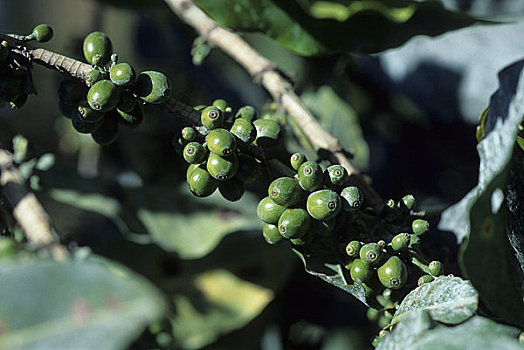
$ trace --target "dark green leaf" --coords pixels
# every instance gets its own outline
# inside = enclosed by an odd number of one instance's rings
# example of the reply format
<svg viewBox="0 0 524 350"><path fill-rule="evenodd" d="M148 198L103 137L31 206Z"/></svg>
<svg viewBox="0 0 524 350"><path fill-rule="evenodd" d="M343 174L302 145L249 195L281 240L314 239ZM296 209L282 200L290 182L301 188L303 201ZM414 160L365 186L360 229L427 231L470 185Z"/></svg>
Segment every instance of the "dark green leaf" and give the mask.
<svg viewBox="0 0 524 350"><path fill-rule="evenodd" d="M458 324L471 317L476 312L478 305L478 293L468 281L465 281L458 277L452 277L442 276L435 279L433 282L424 284L409 293L404 299L394 315L392 323L394 324L414 310L427 310L433 319L446 324Z"/></svg>
<svg viewBox="0 0 524 350"><path fill-rule="evenodd" d="M2 330L0 336L0 349L41 349L122 349L127 347L143 330L147 325L161 316L164 310L164 303L161 296L149 282L118 265L102 260L89 260L58 262L46 260L20 261L0 264L0 274L2 278L0 289L0 322Z"/></svg>
<svg viewBox="0 0 524 350"><path fill-rule="evenodd" d="M439 228L454 232L459 241L463 241L459 257L464 272L478 291L482 299L494 314L504 318L508 322L520 325L524 325L524 292L521 282L517 283L515 276L522 275L524 265L522 231L522 225L508 226L508 195L513 199L512 206L514 210L519 195L506 190L510 172L514 166L511 159L518 159L519 155L513 156L518 125L521 121L524 110L523 62L521 61L504 69L499 75L500 87L491 99L486 125L486 135L477 147L480 159L479 180L478 185L459 202L443 213ZM513 222L519 220L520 211L513 210ZM511 243L517 254L513 255L508 234L512 237ZM522 167L512 172L522 172ZM520 264L513 264L514 258ZM515 152L521 151L516 147Z"/></svg>
<svg viewBox="0 0 524 350"><path fill-rule="evenodd" d="M364 1L352 2L346 6L338 3L299 5L298 1L280 0L227 0L223 1L207 0L198 0L194 2L222 25L238 31L261 32L271 37L281 45L301 55L317 55L338 52L368 53L377 52L400 45L415 35L435 35L470 25L476 22L473 18L446 10L439 2L421 2L407 0L383 1ZM328 13L335 13L331 17Z"/></svg>

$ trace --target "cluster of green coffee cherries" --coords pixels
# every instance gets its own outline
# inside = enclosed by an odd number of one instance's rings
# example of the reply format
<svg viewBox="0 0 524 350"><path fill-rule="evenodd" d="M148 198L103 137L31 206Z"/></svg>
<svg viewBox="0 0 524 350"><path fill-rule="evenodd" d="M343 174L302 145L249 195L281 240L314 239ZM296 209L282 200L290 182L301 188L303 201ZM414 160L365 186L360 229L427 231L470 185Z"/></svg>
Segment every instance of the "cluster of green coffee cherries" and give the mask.
<svg viewBox="0 0 524 350"><path fill-rule="evenodd" d="M94 67L87 74L85 78L85 84L71 79L64 80L59 90L60 105L63 114L71 119L74 129L81 133L90 133L95 141L102 145L110 144L115 141L118 135L120 125L130 128L135 128L140 124L143 118L143 111L142 107L143 103L158 104L165 102L169 97L171 90L170 82L164 74L156 71L144 71L137 75L131 65L125 62L119 63L117 54L113 53L112 43L106 34L102 32L92 32L86 36L83 42L83 51L85 60Z"/></svg>
<svg viewBox="0 0 524 350"><path fill-rule="evenodd" d="M201 127L185 127L178 142L183 148L182 155L189 165L186 175L187 182L192 193L197 196L205 197L214 193L217 188L225 199L235 201L241 198L244 192L245 184L259 181L263 172L263 167L259 160L243 151L255 145L262 148L273 146L279 142L281 131L280 125L273 120L258 118L258 112L251 106L243 106L234 113L231 107L222 99L218 99L208 106L198 106L194 108L201 112Z"/></svg>
<svg viewBox="0 0 524 350"><path fill-rule="evenodd" d="M31 71L31 65L28 59L20 55L14 54L9 46L8 42L4 40L0 42L0 105L9 105L10 108L19 108L23 106L27 100L29 94L34 93L34 89ZM13 35L14 38L24 43L33 40L40 42L47 42L53 37L53 29L48 24L41 24L36 26L30 34L25 36Z"/></svg>
<svg viewBox="0 0 524 350"><path fill-rule="evenodd" d="M363 199L362 194L357 186L349 186L349 176L347 170L342 166L337 164L329 166L325 171L316 161L308 161L303 153L296 153L291 156L290 161L291 166L296 172L295 177L279 177L270 184L268 190L268 196L263 198L259 203L257 209L257 215L264 223L263 234L266 241L272 245L286 238L296 245L304 245L310 242L317 236L325 236L332 232L344 227L347 217L346 213L356 211L361 207Z"/></svg>

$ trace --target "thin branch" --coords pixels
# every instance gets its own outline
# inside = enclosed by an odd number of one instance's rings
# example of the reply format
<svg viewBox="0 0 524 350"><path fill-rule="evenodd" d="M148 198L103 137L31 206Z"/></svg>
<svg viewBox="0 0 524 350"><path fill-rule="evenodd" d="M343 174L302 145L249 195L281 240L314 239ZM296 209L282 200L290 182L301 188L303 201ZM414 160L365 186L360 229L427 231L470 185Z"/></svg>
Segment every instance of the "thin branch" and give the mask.
<svg viewBox="0 0 524 350"><path fill-rule="evenodd" d="M11 154L4 149L0 149L0 185L4 193L13 209L13 215L24 231L28 241L30 243L37 247L49 249L54 258L58 260L63 260L69 255L65 247L61 245L52 233L52 226L49 217L35 195L26 188L25 182L19 171L14 164Z"/></svg>
<svg viewBox="0 0 524 350"><path fill-rule="evenodd" d="M260 81L276 102L278 102L304 133L312 144L320 151L326 151L334 161L344 166L348 171L353 184L357 185L364 193L366 200L377 212L381 212L383 203L380 197L376 192L359 174L358 170L352 165L337 138L333 137L313 116L294 91L290 83L281 76L275 63L263 57L237 34L220 26L189 0L165 0L175 13L183 20L195 29L202 36L206 38L208 42L224 51L244 68L256 82Z"/></svg>

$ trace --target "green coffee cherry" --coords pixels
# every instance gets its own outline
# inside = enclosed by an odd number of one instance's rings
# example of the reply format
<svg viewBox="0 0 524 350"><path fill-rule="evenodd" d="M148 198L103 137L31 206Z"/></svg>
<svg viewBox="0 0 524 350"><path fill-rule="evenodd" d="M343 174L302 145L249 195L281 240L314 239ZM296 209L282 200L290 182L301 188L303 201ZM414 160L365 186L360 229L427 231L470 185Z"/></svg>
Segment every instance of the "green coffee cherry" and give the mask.
<svg viewBox="0 0 524 350"><path fill-rule="evenodd" d="M233 135L234 135L244 142L251 143L255 139L256 135L256 130L253 124L249 120L242 118L237 118L234 122L230 130Z"/></svg>
<svg viewBox="0 0 524 350"><path fill-rule="evenodd" d="M97 111L105 112L110 110L116 107L118 103L119 99L119 91L116 85L114 85L111 81L107 80L101 80L94 84L88 91L87 96L87 100L91 108Z"/></svg>
<svg viewBox="0 0 524 350"><path fill-rule="evenodd" d="M97 68L93 68L93 69L89 71L86 75L86 77L85 81L88 87L92 86L97 82L102 80L106 80L106 75L101 71Z"/></svg>
<svg viewBox="0 0 524 350"><path fill-rule="evenodd" d="M423 234L429 230L429 223L425 220L421 219L417 219L412 222L412 228L413 232L415 235L419 235Z"/></svg>
<svg viewBox="0 0 524 350"><path fill-rule="evenodd" d="M27 41L31 40L35 40L38 42L47 42L51 40L53 36L53 31L52 27L47 24L42 24L35 26L31 34L25 37Z"/></svg>
<svg viewBox="0 0 524 350"><path fill-rule="evenodd" d="M92 32L86 36L83 42L83 50L84 56L87 62L94 65L102 66L109 62L112 52L112 44L106 34L102 32Z"/></svg>
<svg viewBox="0 0 524 350"><path fill-rule="evenodd" d="M294 153L290 158L290 163L292 167L294 170L298 170L303 163L307 161L306 157L304 154L300 153Z"/></svg>
<svg viewBox="0 0 524 350"><path fill-rule="evenodd" d="M136 75L134 69L127 63L118 63L111 67L109 74L110 79L115 85L122 86L126 86L130 85L134 83L136 79Z"/></svg>
<svg viewBox="0 0 524 350"><path fill-rule="evenodd" d="M138 127L141 123L143 119L143 111L141 105L136 105L134 109L130 112L123 111L118 108L114 109L118 114L120 117L118 120L119 124L132 129Z"/></svg>
<svg viewBox="0 0 524 350"><path fill-rule="evenodd" d="M201 121L203 126L209 130L214 130L212 129L218 128L222 126L224 122L224 115L222 111L217 107L213 106L209 106L202 110L201 115Z"/></svg>
<svg viewBox="0 0 524 350"><path fill-rule="evenodd" d="M342 202L343 208L344 210L349 212L354 211L360 209L363 201L363 197L361 191L355 186L349 186L344 188L343 188L340 194Z"/></svg>
<svg viewBox="0 0 524 350"><path fill-rule="evenodd" d="M189 188L193 194L199 197L205 197L209 196L214 193L217 188L218 184L217 180L213 178L210 174L206 169L205 165L202 164L195 166L192 170L188 180Z"/></svg>
<svg viewBox="0 0 524 350"><path fill-rule="evenodd" d="M227 102L223 99L217 99L213 101L212 106L219 108L224 114L227 107Z"/></svg>
<svg viewBox="0 0 524 350"><path fill-rule="evenodd" d="M324 189L312 193L308 196L306 204L307 210L312 217L318 220L328 220L335 217L340 211L341 207L341 201L339 195L335 192L328 189Z"/></svg>
<svg viewBox="0 0 524 350"><path fill-rule="evenodd" d="M379 263L384 255L383 248L382 248L376 243L368 243L364 245L363 245L359 253L360 259L364 262L371 265L375 265Z"/></svg>
<svg viewBox="0 0 524 350"><path fill-rule="evenodd" d="M78 112L80 118L83 122L90 123L96 123L102 120L105 114L105 112L97 111L91 108L85 99L84 101L80 102L77 107L77 114Z"/></svg>
<svg viewBox="0 0 524 350"><path fill-rule="evenodd" d="M306 161L299 167L297 175L300 187L306 191L311 192L318 190L323 187L323 172L317 162L311 161Z"/></svg>
<svg viewBox="0 0 524 350"><path fill-rule="evenodd" d="M279 242L283 239L283 237L280 233L277 226L272 224L265 223L263 229L263 236L266 242L270 244L275 244Z"/></svg>
<svg viewBox="0 0 524 350"><path fill-rule="evenodd" d="M442 274L443 272L443 264L439 261L431 261L428 265L428 269L430 274L434 276L438 276Z"/></svg>
<svg viewBox="0 0 524 350"><path fill-rule="evenodd" d="M309 229L311 220L306 210L299 208L294 209L287 209L283 212L278 221L278 226L280 234L284 237L288 239L295 239L303 236Z"/></svg>
<svg viewBox="0 0 524 350"><path fill-rule="evenodd" d="M224 129L219 128L211 130L209 134L205 138L209 150L214 153L220 156L227 157L233 154L233 153L236 148L236 141L234 136L228 131Z"/></svg>
<svg viewBox="0 0 524 350"><path fill-rule="evenodd" d="M298 183L295 179L287 177L281 177L274 180L270 185L268 189L268 194L271 199L276 203L287 208L292 207L299 203L303 197L303 192Z"/></svg>
<svg viewBox="0 0 524 350"><path fill-rule="evenodd" d="M424 275L420 276L417 282L417 285L420 286L424 284L432 282L434 279L434 277L430 275Z"/></svg>
<svg viewBox="0 0 524 350"><path fill-rule="evenodd" d="M277 224L279 219L282 214L286 209L286 208L277 204L268 196L262 199L259 203L257 207L257 215L263 222L271 224Z"/></svg>
<svg viewBox="0 0 524 350"><path fill-rule="evenodd" d="M400 233L393 237L393 238L391 242L391 247L396 251L401 251L406 249L409 245L411 240L410 235L409 233Z"/></svg>
<svg viewBox="0 0 524 350"><path fill-rule="evenodd" d="M346 253L351 257L355 257L359 256L359 253L362 246L362 244L360 241L354 240L348 243L345 249Z"/></svg>
<svg viewBox="0 0 524 350"><path fill-rule="evenodd" d="M409 210L414 209L415 205L416 205L416 201L414 196L410 194L403 196L402 199L402 203L403 207Z"/></svg>
<svg viewBox="0 0 524 350"><path fill-rule="evenodd" d="M184 127L181 132L182 138L188 141L192 141L196 140L197 136L197 131L192 127Z"/></svg>
<svg viewBox="0 0 524 350"><path fill-rule="evenodd" d="M155 71L144 71L139 74L136 79L135 90L136 95L145 102L153 104L159 104L166 101L169 97L171 92L171 85L169 80L163 73Z"/></svg>
<svg viewBox="0 0 524 350"><path fill-rule="evenodd" d="M236 112L235 118L242 118L252 122L257 118L257 112L255 108L251 106L247 105L242 107Z"/></svg>
<svg viewBox="0 0 524 350"><path fill-rule="evenodd" d="M205 161L208 154L207 150L204 146L197 142L189 142L184 148L183 152L183 156L186 161L190 164L197 164L201 163Z"/></svg>
<svg viewBox="0 0 524 350"><path fill-rule="evenodd" d="M236 176L245 183L249 183L256 182L262 175L263 170L261 164L256 161L253 157L246 155L241 154L238 156L239 162L239 168L237 172Z"/></svg>
<svg viewBox="0 0 524 350"><path fill-rule="evenodd" d="M365 282L371 278L374 271L372 267L368 264L364 263L362 260L357 258L351 264L350 272L351 278L355 281Z"/></svg>
<svg viewBox="0 0 524 350"><path fill-rule="evenodd" d="M219 191L224 198L229 201L233 202L239 200L243 195L245 190L244 183L236 177L232 179L224 182L220 182L218 186Z"/></svg>
<svg viewBox="0 0 524 350"><path fill-rule="evenodd" d="M218 154L211 152L208 157L207 164L207 169L211 175L216 179L221 181L225 181L230 179L234 177L238 169L238 159L235 153L231 153L227 158L219 156Z"/></svg>
<svg viewBox="0 0 524 350"><path fill-rule="evenodd" d="M189 182L189 179L194 169L200 165L198 164L190 164L186 171L186 182Z"/></svg>
<svg viewBox="0 0 524 350"><path fill-rule="evenodd" d="M256 119L253 123L256 129L257 134L256 138L253 143L263 148L269 148L275 146L278 142L280 131L280 125L273 121L269 120Z"/></svg>
<svg viewBox="0 0 524 350"><path fill-rule="evenodd" d="M5 40L0 43L0 63L2 63L6 62L8 57L9 57L9 51L10 53L9 47L7 41L6 42Z"/></svg>
<svg viewBox="0 0 524 350"><path fill-rule="evenodd" d="M71 121L73 127L77 132L85 134L91 133L95 131L102 123L103 119L99 120L101 121L91 123L84 120L81 115L77 112L76 112L72 114Z"/></svg>
<svg viewBox="0 0 524 350"><path fill-rule="evenodd" d="M397 289L401 288L407 281L407 269L404 263L400 258L396 256L392 256L381 266L377 269L377 273L380 281L386 288Z"/></svg>
<svg viewBox="0 0 524 350"><path fill-rule="evenodd" d="M112 115L106 115L103 120L99 127L91 133L93 140L100 145L104 146L108 145L112 143L116 140L119 133L119 125L116 116Z"/></svg>
<svg viewBox="0 0 524 350"><path fill-rule="evenodd" d="M326 182L328 186L332 185L336 187L341 187L346 185L349 180L349 175L346 169L342 165L337 164L329 166L326 170Z"/></svg>

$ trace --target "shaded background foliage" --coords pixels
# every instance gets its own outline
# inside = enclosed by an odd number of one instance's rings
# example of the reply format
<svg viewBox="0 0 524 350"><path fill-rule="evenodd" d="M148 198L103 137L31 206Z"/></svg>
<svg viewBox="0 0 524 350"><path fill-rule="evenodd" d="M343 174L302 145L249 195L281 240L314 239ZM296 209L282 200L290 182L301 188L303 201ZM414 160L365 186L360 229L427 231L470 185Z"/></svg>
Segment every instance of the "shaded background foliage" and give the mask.
<svg viewBox="0 0 524 350"><path fill-rule="evenodd" d="M56 155L56 166L41 175L44 190L38 194L52 218L64 242L82 247L121 263L147 278L166 295L170 313L158 332L149 329L131 348L142 348L154 340L182 348L242 349L363 349L369 346L369 339L377 332L376 326L365 321L365 308L357 300L305 273L300 261L287 246L270 247L264 242L254 213L255 203L265 190L263 185L250 188L251 192L237 204L226 203L217 196L204 200L192 198L184 182L185 162L173 149L172 142L185 123L148 106L143 124L136 130L123 130L115 144L101 149L87 136L74 132L68 119L60 116L57 91L60 75L38 67L34 71L38 96L32 96L22 110L0 110L0 142L7 148L17 133L29 138L32 156L50 152ZM476 184L478 164L474 126L478 115L489 102L489 96L497 87L496 71L524 55L521 33L523 8L515 1L471 1L444 1L437 11L458 10L496 20L514 20L506 25L476 25L433 38L417 36L398 48L411 34L398 41L356 51L364 52L388 50L373 56L357 56L341 52L335 41L325 48L297 52L316 55L305 57L291 53L259 33L246 33L245 38L263 54L277 62L280 68L294 80L296 88L318 118L355 154L355 164L369 175L380 195L397 199L408 192L423 200L422 205L430 214L458 201ZM49 23L55 28L55 38L44 47L81 59L81 43L84 36L95 29L107 32L121 61L131 62L137 71L153 69L165 72L171 80L175 97L190 105L207 104L220 96L236 107L249 103L262 110L269 97L246 73L218 50L213 50L202 66L193 65L190 53L195 31L180 22L162 1L57 1L0 1L0 32L28 33L36 23ZM429 256L444 260L448 272L457 272L455 237L447 232L432 232L429 243L434 247ZM455 29L472 24L472 19L458 15L446 30ZM296 140L288 141L291 151L300 149ZM302 9L311 9L312 1L301 1ZM213 1L196 1L202 5L220 3ZM342 47L342 51L353 51L356 46ZM67 21L74 12L83 14ZM221 292L234 290L226 298ZM304 27L317 25L306 20ZM429 34L440 32L430 28Z"/></svg>

